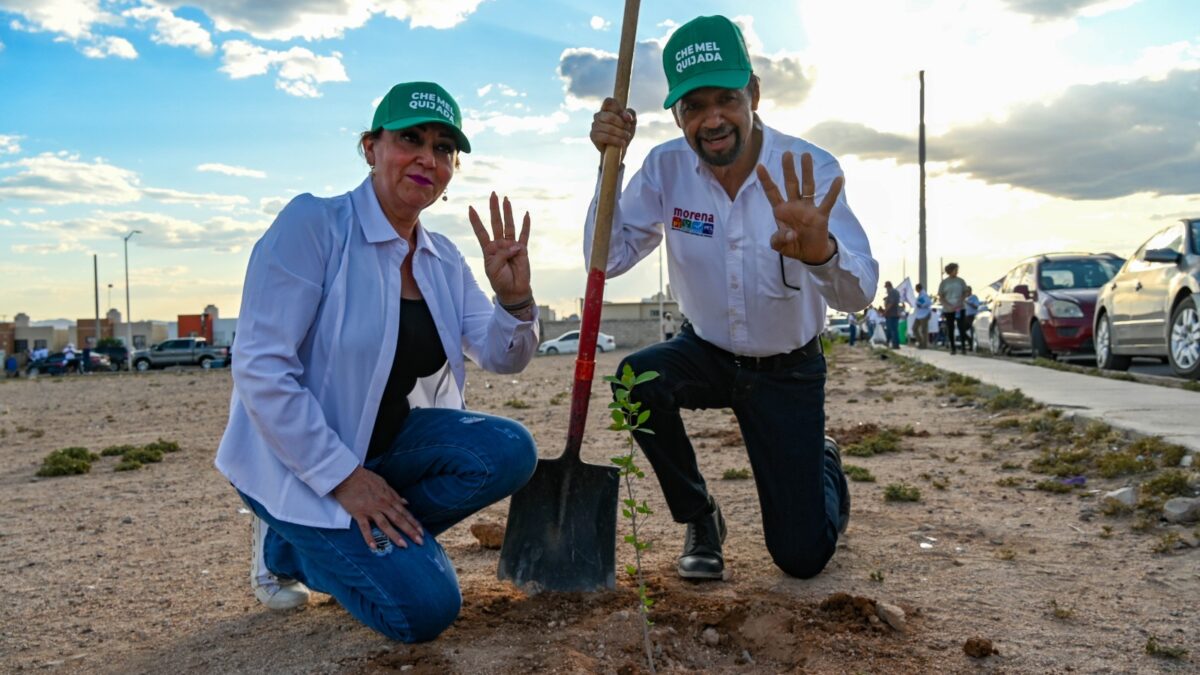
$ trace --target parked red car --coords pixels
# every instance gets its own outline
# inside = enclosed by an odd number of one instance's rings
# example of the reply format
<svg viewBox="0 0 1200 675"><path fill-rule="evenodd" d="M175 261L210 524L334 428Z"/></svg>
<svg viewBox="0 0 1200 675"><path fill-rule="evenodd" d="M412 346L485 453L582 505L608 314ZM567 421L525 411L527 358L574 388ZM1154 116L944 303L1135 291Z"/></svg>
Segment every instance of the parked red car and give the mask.
<svg viewBox="0 0 1200 675"><path fill-rule="evenodd" d="M1036 357L1053 358L1058 354L1093 353L1092 324L1097 297L1101 288L1117 273L1125 260L1113 254L1060 253L1035 256L1022 261L1005 276L1002 286L991 304L993 319L989 332L989 340L994 354L1012 350L1031 350Z"/></svg>

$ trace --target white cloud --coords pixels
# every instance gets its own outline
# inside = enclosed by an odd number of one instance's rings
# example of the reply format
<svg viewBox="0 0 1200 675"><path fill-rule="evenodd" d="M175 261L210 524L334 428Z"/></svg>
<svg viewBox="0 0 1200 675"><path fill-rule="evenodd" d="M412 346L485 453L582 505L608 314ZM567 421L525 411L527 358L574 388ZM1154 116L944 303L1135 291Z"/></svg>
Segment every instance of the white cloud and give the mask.
<svg viewBox="0 0 1200 675"><path fill-rule="evenodd" d="M590 27L594 30L601 31L607 31L611 26L611 22L606 20L602 17L598 16L593 16L589 23Z"/></svg>
<svg viewBox="0 0 1200 675"><path fill-rule="evenodd" d="M487 130L503 136L508 136L517 133L531 132L539 134L547 134L555 132L569 121L569 117L562 109L547 115L534 115L522 116L493 112L468 111L464 118L464 132L470 138Z"/></svg>
<svg viewBox="0 0 1200 675"><path fill-rule="evenodd" d="M57 33L70 40L90 39L93 26L97 24L111 24L119 22L117 18L101 9L99 0L0 0L0 10L19 14L27 23L23 24L15 20L10 24L13 29L34 32L48 32Z"/></svg>
<svg viewBox="0 0 1200 675"><path fill-rule="evenodd" d="M86 57L96 59L106 58L112 56L125 59L135 59L138 55L137 51L129 41L123 38L110 36L104 36L96 39L94 43L84 47L81 51Z"/></svg>
<svg viewBox="0 0 1200 675"><path fill-rule="evenodd" d="M344 82L349 80L341 60L341 54L335 51L329 56L319 56L305 48L293 47L285 51L274 51L240 40L231 40L222 44L223 64L220 69L234 79L238 79L265 74L272 68L277 69L276 88L297 97L318 97L322 95L316 86L326 82Z"/></svg>
<svg viewBox="0 0 1200 675"><path fill-rule="evenodd" d="M186 6L197 8L211 17L218 32L244 32L258 39L284 41L299 38L311 41L341 37L346 31L362 27L377 13L400 21L408 20L411 27L450 28L463 22L483 0L290 0L286 2L263 2L259 0L160 0L160 4L174 8Z"/></svg>
<svg viewBox="0 0 1200 675"><path fill-rule="evenodd" d="M142 230L137 239L139 245L152 248L190 250L211 250L221 252L236 252L253 243L267 227L266 222L243 222L222 215L201 221L179 218L160 213L137 211L96 211L91 216L69 219L22 222L23 229L55 240L38 245L31 252L47 253L80 250L85 242L106 240L123 235L133 229Z"/></svg>
<svg viewBox="0 0 1200 675"><path fill-rule="evenodd" d="M205 163L197 166L196 170L202 172L212 172L219 173L231 176L257 178L266 178L267 174L264 171L219 163Z"/></svg>
<svg viewBox="0 0 1200 675"><path fill-rule="evenodd" d="M151 38L155 43L193 49L199 54L207 56L213 54L215 50L209 32L196 22L178 17L168 9L147 0L146 5L127 10L123 14L142 23L154 22L155 28Z"/></svg>
<svg viewBox="0 0 1200 675"><path fill-rule="evenodd" d="M249 203L248 198L238 195L226 195L210 193L192 193L168 188L142 187L138 176L135 172L112 165L99 158L89 163L81 160L78 156L65 153L43 153L37 156L0 164L0 175L6 170L16 170L15 174L0 178L0 199L22 200L49 205L78 204L124 204L138 201L144 197L165 203L228 208Z"/></svg>
<svg viewBox="0 0 1200 675"><path fill-rule="evenodd" d="M811 76L797 55L786 52L767 55L753 27L753 17L739 16L732 19L741 28L751 55L753 70L762 79L762 98L778 105L796 106L806 98L812 86ZM564 84L569 109L594 109L602 98L611 96L616 70L617 54L589 48L568 48L560 57L558 73ZM636 46L628 105L643 114L661 110L668 89L662 66L662 51L675 26L669 24L667 35L638 42Z"/></svg>
<svg viewBox="0 0 1200 675"><path fill-rule="evenodd" d="M0 135L0 155L9 154L16 154L20 152L21 148L19 142L22 137L17 135Z"/></svg>
<svg viewBox="0 0 1200 675"><path fill-rule="evenodd" d="M284 198L262 198L259 202L259 207L262 213L273 217L279 213L284 207L287 204L288 200Z"/></svg>
<svg viewBox="0 0 1200 675"><path fill-rule="evenodd" d="M238 195L227 195L212 193L194 193L166 188L155 188L147 187L141 192L145 197L169 204L190 204L200 206L207 206L230 207L250 203L246 197Z"/></svg>
<svg viewBox="0 0 1200 675"><path fill-rule="evenodd" d="M88 164L74 155L43 153L37 156L0 164L0 171L7 169L18 169L20 173L0 178L0 199L19 199L45 204L117 204L137 201L141 196L138 176L134 172L108 164L100 158Z"/></svg>

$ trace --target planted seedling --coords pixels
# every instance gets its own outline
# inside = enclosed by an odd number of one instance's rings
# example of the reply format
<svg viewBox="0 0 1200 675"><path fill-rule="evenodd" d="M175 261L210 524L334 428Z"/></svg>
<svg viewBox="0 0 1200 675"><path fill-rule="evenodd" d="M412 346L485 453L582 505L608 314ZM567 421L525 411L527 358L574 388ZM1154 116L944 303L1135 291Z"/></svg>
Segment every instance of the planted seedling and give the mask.
<svg viewBox="0 0 1200 675"><path fill-rule="evenodd" d="M635 386L658 378L658 373L651 370L637 375L627 363L620 376L605 376L605 380L613 385L615 399L609 406L613 423L610 428L615 431L627 433L627 453L610 459L619 468L626 490L621 509L622 516L630 520L632 533L623 538L633 549L635 556L635 565L626 565L626 573L637 581L642 635L647 662L651 673L656 673L649 630L652 623L648 614L655 601L648 594L642 567L641 553L651 547L651 542L642 540L639 536L639 516L650 516L653 512L645 501L638 501L634 488L634 479L645 479L645 473L636 463L635 433L654 434L652 430L643 427L650 417L650 411L641 411L642 403L631 400L631 394Z"/></svg>

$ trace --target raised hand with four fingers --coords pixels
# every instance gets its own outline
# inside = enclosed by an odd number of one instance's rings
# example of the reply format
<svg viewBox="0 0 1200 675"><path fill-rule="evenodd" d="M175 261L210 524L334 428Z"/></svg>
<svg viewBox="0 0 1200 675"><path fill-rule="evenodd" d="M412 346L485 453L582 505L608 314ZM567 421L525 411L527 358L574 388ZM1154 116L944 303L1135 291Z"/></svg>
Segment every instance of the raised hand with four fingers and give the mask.
<svg viewBox="0 0 1200 675"><path fill-rule="evenodd" d="M815 187L812 156L805 152L801 157L801 179L797 178L793 153L785 151L782 161L786 195L782 194L763 165L758 165L756 171L767 198L772 206L778 229L770 239L771 247L783 255L813 265L820 265L830 260L837 251L836 245L829 233L829 216L840 194L844 181L842 176L835 177L820 205L815 204Z"/></svg>

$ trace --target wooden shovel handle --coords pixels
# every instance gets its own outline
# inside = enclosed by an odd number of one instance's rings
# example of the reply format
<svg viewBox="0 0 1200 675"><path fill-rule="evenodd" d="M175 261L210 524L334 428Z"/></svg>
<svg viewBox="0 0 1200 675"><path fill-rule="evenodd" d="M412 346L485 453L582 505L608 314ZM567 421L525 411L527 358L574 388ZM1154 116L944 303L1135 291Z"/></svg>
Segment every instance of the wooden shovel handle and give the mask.
<svg viewBox="0 0 1200 675"><path fill-rule="evenodd" d="M579 349L572 392L572 402L566 449L563 456L578 459L582 441L595 366L595 353L602 308L603 293L617 193L622 150L614 146L606 146L603 153L601 180L581 325ZM626 0L621 35L613 97L623 109L626 105L630 84L640 0Z"/></svg>

